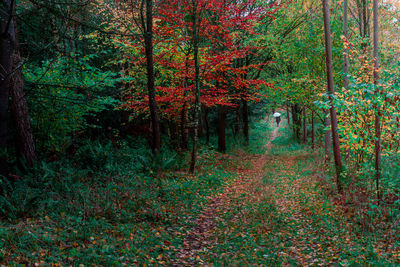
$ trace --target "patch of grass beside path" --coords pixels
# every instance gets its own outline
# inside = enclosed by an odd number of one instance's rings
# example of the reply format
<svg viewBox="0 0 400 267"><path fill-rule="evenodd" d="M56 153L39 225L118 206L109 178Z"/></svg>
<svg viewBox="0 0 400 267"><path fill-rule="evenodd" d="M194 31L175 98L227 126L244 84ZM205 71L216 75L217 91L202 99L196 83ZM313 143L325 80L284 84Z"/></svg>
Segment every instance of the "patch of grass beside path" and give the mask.
<svg viewBox="0 0 400 267"><path fill-rule="evenodd" d="M239 155L233 152L229 156L223 155L211 149L202 148L199 154L199 169L195 176L190 176L187 172L187 165L178 163L160 173L161 181L155 177L153 170L140 167L134 155L143 155L147 151L126 147L117 152L101 147L100 151L107 156L107 168L97 170L88 176L83 174L72 166L66 164L52 176L46 176L46 184L40 184L43 198L37 210L22 218L4 220L0 221L0 265L12 266L17 264L48 266L78 266L79 264L104 266L169 264L182 244L184 236L193 225L194 219L207 203L208 197L221 191L236 176L229 169L238 162L243 162ZM25 185L20 186L26 191L30 188ZM55 186L68 188L68 191L59 189ZM29 195L18 194L26 200ZM34 183L33 179L24 182ZM100 157L95 154L92 159ZM39 191L40 187L31 189ZM20 206L27 204L21 201ZM54 184L52 179L60 184ZM48 194L45 190L52 190Z"/></svg>

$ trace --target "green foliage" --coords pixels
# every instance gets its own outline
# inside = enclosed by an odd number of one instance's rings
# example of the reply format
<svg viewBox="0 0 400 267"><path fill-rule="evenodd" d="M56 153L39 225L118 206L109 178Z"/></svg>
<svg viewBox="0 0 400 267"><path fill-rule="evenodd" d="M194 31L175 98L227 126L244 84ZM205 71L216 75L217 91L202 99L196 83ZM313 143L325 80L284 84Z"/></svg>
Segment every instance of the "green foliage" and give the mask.
<svg viewBox="0 0 400 267"><path fill-rule="evenodd" d="M156 159L142 140L123 141L120 150L115 150L110 143L104 144L97 141L83 143L73 157L67 157L55 162L37 164L34 170L22 180L12 184L7 184L6 195L0 197L0 210L3 218L8 218L0 223L0 246L11 248L6 251L0 250L0 256L6 259L8 264L14 262L36 262L42 260L47 263L88 263L106 265L124 262L131 264L148 262L152 259L156 259L167 244L180 245L183 236L173 234L192 222L181 219L188 214L195 216L207 196L221 187L233 176L218 166L207 166L207 171L198 176L188 177L186 172L175 171L186 168L185 159L174 151L164 148ZM199 156L205 162L211 162L215 152L203 148ZM15 228L21 217L28 218L19 228ZM160 168L159 177L155 176L156 167ZM155 189L161 186L163 195ZM155 245L161 245L160 250L154 249Z"/></svg>
<svg viewBox="0 0 400 267"><path fill-rule="evenodd" d="M93 55L82 55L77 53L66 56L58 55L54 60L47 60L38 65L26 65L24 68L24 73L29 89L28 100L30 104L31 117L33 118L32 125L37 143L41 151L45 151L60 152L70 145L72 136L89 127L100 127L88 121L88 117L93 116L101 111L115 108L120 103L114 98L114 94L110 91L120 80L117 73L102 70L93 66L93 62L99 56Z"/></svg>

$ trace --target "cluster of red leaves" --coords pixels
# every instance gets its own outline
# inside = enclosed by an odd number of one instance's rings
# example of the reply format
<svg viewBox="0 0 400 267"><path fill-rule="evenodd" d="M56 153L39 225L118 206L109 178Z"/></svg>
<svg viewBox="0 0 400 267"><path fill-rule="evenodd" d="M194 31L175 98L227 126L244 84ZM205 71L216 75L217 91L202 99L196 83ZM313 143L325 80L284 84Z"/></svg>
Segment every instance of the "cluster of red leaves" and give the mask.
<svg viewBox="0 0 400 267"><path fill-rule="evenodd" d="M238 1L196 0L162 0L156 3L157 14L154 31L155 35L155 60L158 68L174 74L164 83L158 82L156 98L163 116L172 118L181 112L182 107L190 107L194 99L194 88L193 84L195 72L194 68L193 45L193 11L196 10L196 15L199 19L198 24L198 34L200 41L201 104L208 107L219 105L235 106L239 99L244 99L251 101L258 101L262 95L256 93L261 85L272 86L264 81L248 79L248 73L252 70L261 68L263 64L236 64L259 49L259 47L242 46L239 37L254 34L254 27L266 16L271 16L275 12L274 4L266 7L258 5L255 0ZM144 91L141 96L133 95L128 97L124 107L133 110L137 113L146 112L148 98ZM138 50L144 55L143 48L138 44ZM141 65L145 63L144 57L139 59Z"/></svg>

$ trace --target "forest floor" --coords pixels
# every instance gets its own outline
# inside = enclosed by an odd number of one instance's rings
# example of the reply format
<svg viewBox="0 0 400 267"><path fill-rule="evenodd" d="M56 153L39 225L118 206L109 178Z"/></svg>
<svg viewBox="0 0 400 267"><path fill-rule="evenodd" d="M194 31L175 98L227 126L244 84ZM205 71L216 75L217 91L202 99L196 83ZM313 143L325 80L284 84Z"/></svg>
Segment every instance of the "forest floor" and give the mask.
<svg viewBox="0 0 400 267"><path fill-rule="evenodd" d="M209 198L206 206L196 219L193 227L189 229L175 258L170 260L175 266L187 265L299 265L303 266L316 265L387 265L400 263L400 248L395 246L391 230L379 238L373 234L362 231L343 211L342 207L335 205L335 199L326 195L330 190L326 180L320 179L324 174L323 165L317 154L294 142L291 138L285 121L278 129L272 119L270 136L265 145L265 153L242 156L242 160L251 162L250 168L238 168L236 178L220 193Z"/></svg>
<svg viewBox="0 0 400 267"><path fill-rule="evenodd" d="M392 266L400 264L400 246L399 223L393 222L371 230L362 226L376 224L364 220L374 216L363 217L344 206L340 195L336 194L329 174L324 166L323 157L318 150L314 151L294 140L284 119L278 129L271 117L253 125L249 147L233 146L227 154L217 153L213 147L205 148L199 153L198 173L190 177L184 169L172 169L164 172L160 184L148 173L133 173L130 161L124 168L119 159L115 161L115 169L119 175L104 174L104 180L94 176L99 181L91 182L84 176L65 194L59 193L61 201L52 196L47 203L55 203L54 208L44 208L35 214L9 221L0 221L0 265L71 266L86 265L105 266L138 265L199 266L253 265L274 266L304 266L323 265L346 266ZM133 152L126 151L125 158Z"/></svg>

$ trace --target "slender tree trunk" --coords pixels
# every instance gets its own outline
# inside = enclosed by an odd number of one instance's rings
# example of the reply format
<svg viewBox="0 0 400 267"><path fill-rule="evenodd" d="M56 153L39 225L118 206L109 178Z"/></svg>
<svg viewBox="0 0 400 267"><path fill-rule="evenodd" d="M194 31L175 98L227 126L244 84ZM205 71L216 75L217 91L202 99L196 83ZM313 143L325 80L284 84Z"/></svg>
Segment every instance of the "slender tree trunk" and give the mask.
<svg viewBox="0 0 400 267"><path fill-rule="evenodd" d="M12 100L11 103L11 109L17 132L16 141L17 149L20 155L23 156L26 163L26 166L30 168L36 160L35 146L31 126L31 120L29 115L28 106L25 98L24 89L24 81L21 69L19 65L21 63L21 59L17 49L13 56L13 69L17 69L14 73L11 78L11 86L10 95Z"/></svg>
<svg viewBox="0 0 400 267"><path fill-rule="evenodd" d="M300 140L301 122L301 120L299 116L300 112L300 108L298 104L294 104L292 107L292 111L293 127L294 132L295 136L296 137L299 142Z"/></svg>
<svg viewBox="0 0 400 267"><path fill-rule="evenodd" d="M375 170L376 190L377 198L380 199L380 190L379 185L381 173L381 140L381 124L380 120L381 114L379 103L377 102L376 106L375 123ZM374 45L373 54L375 62L374 63L374 74L375 92L377 99L380 93L378 85L379 75L378 71L379 67L379 29L378 6L378 0L373 0L373 16L374 34L373 32L374 40Z"/></svg>
<svg viewBox="0 0 400 267"><path fill-rule="evenodd" d="M207 107L205 107L204 118L206 134L206 143L209 144L210 138L210 134L209 123L208 116L209 108Z"/></svg>
<svg viewBox="0 0 400 267"><path fill-rule="evenodd" d="M329 111L327 108L325 111L324 109L325 117L324 115L325 121L325 128L327 128L327 130L325 130L325 147L324 145L325 151L325 162L330 162L331 158L332 139L332 137L329 129L328 129L330 126Z"/></svg>
<svg viewBox="0 0 400 267"><path fill-rule="evenodd" d="M330 109L331 121L332 135L334 156L335 160L336 176L336 181L338 192L342 192L342 188L340 179L342 167L340 151L340 146L338 133L338 129L337 116L333 101L334 90L333 73L332 59L331 38L330 23L329 4L329 0L322 0L324 21L325 42L326 50L326 55L327 77L327 89L330 96L331 107Z"/></svg>
<svg viewBox="0 0 400 267"><path fill-rule="evenodd" d="M226 108L225 106L219 106L218 115L218 151L222 152L226 152Z"/></svg>
<svg viewBox="0 0 400 267"><path fill-rule="evenodd" d="M12 57L15 41L15 36L13 18L12 19L14 0L3 0L0 6L0 31L1 36L0 41L0 175L5 177L8 173L7 168L7 133L8 111L8 105L11 80L10 78L12 70Z"/></svg>
<svg viewBox="0 0 400 267"><path fill-rule="evenodd" d="M287 117L289 128L290 126L290 115L289 104L286 105L287 113Z"/></svg>
<svg viewBox="0 0 400 267"><path fill-rule="evenodd" d="M312 120L311 125L312 123L312 149L315 149L315 125L314 110L312 110L311 118Z"/></svg>
<svg viewBox="0 0 400 267"><path fill-rule="evenodd" d="M348 45L348 0L344 0L343 7L343 36L344 34L346 44L344 50L344 58L343 73L344 71L343 86L344 88L348 89L349 83L348 75L349 69L349 60L348 56L349 52Z"/></svg>
<svg viewBox="0 0 400 267"><path fill-rule="evenodd" d="M197 156L198 134L199 119L200 109L200 77L199 48L198 23L197 9L198 1L196 0L192 0L193 8L193 47L195 66L195 94L194 117L194 130L193 147L192 151L190 168L189 172L193 174L195 169Z"/></svg>
<svg viewBox="0 0 400 267"><path fill-rule="evenodd" d="M243 134L245 139L246 145L249 145L249 116L248 103L246 99L242 99L242 108L243 130Z"/></svg>
<svg viewBox="0 0 400 267"><path fill-rule="evenodd" d="M161 141L160 126L159 119L158 108L155 96L155 85L154 72L153 49L153 0L146 0L146 24L144 36L145 44L145 50L147 62L147 83L149 99L149 105L152 124L152 145L153 153L156 154L158 153L161 147Z"/></svg>
<svg viewBox="0 0 400 267"><path fill-rule="evenodd" d="M303 143L306 144L307 142L307 126L306 111L306 106L304 106L303 111Z"/></svg>
<svg viewBox="0 0 400 267"><path fill-rule="evenodd" d="M236 115L235 122L235 135L240 138L240 102L238 106L235 110Z"/></svg>
<svg viewBox="0 0 400 267"><path fill-rule="evenodd" d="M188 132L186 124L187 124L187 103L185 102L182 108L181 115L181 122L180 126L181 138L181 145L180 143L181 149L186 150L188 149Z"/></svg>

